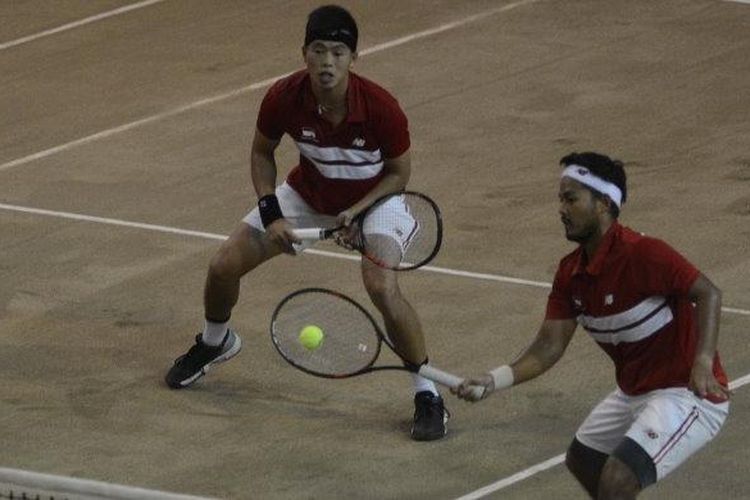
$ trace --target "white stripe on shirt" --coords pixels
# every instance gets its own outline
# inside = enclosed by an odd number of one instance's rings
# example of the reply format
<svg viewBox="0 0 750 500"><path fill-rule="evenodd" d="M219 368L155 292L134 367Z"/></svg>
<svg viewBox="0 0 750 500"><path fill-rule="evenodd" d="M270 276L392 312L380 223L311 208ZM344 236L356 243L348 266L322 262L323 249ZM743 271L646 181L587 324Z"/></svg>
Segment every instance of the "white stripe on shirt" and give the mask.
<svg viewBox="0 0 750 500"><path fill-rule="evenodd" d="M384 164L380 150L370 151L354 149L346 149L335 147L321 147L306 143L295 141L297 147L302 155L315 165L323 176L334 179L366 179L374 177L382 171Z"/></svg>
<svg viewBox="0 0 750 500"><path fill-rule="evenodd" d="M599 317L580 315L577 320L597 342L615 344L622 342L636 342L652 335L674 320L671 308L667 304L664 296L654 296L647 299L630 309L614 315Z"/></svg>

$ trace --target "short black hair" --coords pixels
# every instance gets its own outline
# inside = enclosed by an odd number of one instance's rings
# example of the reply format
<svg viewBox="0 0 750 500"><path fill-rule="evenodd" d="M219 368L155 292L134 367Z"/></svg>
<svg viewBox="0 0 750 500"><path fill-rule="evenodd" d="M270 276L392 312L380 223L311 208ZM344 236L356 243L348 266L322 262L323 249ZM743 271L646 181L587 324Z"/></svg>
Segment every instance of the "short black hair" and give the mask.
<svg viewBox="0 0 750 500"><path fill-rule="evenodd" d="M581 153L573 152L561 158L560 163L563 167L574 165L585 167L594 175L617 186L622 193L622 203L626 203L627 197L626 175L623 162L605 155L594 152L585 152ZM619 216L620 210L615 203L610 203L610 213L615 219ZM588 189L596 196L600 198L607 196L587 186L583 186Z"/></svg>
<svg viewBox="0 0 750 500"><path fill-rule="evenodd" d="M323 40L340 42L346 44L352 52L356 52L358 39L358 28L356 22L350 12L341 6L331 4L321 6L313 10L308 17L304 45L306 46L315 40Z"/></svg>

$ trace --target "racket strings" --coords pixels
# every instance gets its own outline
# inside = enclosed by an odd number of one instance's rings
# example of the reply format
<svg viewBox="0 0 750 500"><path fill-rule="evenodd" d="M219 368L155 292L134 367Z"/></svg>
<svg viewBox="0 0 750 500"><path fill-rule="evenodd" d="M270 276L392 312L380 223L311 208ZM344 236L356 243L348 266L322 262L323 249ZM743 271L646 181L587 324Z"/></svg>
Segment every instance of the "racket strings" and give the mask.
<svg viewBox="0 0 750 500"><path fill-rule="evenodd" d="M281 354L294 365L313 374L334 377L342 377L356 373L370 366L377 357L380 347L380 341L368 316L350 301L333 293L322 291L310 291L292 296L277 309L272 326L272 334L275 345ZM308 325L318 326L323 332L323 340L316 349L307 348L299 340L301 330Z"/></svg>
<svg viewBox="0 0 750 500"><path fill-rule="evenodd" d="M442 232L440 216L435 205L428 199L416 193L405 193L400 195L389 197L373 205L364 216L362 223L363 252L367 257L383 267L394 269L407 269L417 267L432 258L439 248Z"/></svg>

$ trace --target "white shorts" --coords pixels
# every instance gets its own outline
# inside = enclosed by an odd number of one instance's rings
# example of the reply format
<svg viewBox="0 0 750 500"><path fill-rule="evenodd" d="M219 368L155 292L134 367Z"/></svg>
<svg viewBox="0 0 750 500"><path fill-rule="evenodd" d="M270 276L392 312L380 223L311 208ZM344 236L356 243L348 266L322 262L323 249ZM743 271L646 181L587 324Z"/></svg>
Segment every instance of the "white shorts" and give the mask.
<svg viewBox="0 0 750 500"><path fill-rule="evenodd" d="M639 444L653 460L658 480L663 478L716 436L728 415L729 403L714 404L707 400L699 398L686 388L672 388L654 391L638 396L628 396L618 388L595 407L577 431L576 438L586 446L608 455L612 453L625 436Z"/></svg>
<svg viewBox="0 0 750 500"><path fill-rule="evenodd" d="M296 228L325 227L334 227L336 222L336 217L322 214L316 211L286 182L276 187L275 192L282 212L285 218ZM255 207L241 220L250 226L263 232L265 231L260 215L258 207ZM303 240L302 244L295 244L294 248L298 252L310 247L317 241L313 240Z"/></svg>
<svg viewBox="0 0 750 500"><path fill-rule="evenodd" d="M399 245L404 253L417 229L417 224L414 218L408 213L408 209L399 197L393 197L374 211L373 218L369 216L363 231L365 235L385 235L395 240ZM311 207L288 183L284 182L276 188L275 192L283 215L295 228L304 228L321 227L326 228L335 227L337 217L321 214ZM265 231L260 216L259 211L257 206L241 220L250 226L261 231ZM305 240L302 244L294 246L298 252L313 245L315 240Z"/></svg>

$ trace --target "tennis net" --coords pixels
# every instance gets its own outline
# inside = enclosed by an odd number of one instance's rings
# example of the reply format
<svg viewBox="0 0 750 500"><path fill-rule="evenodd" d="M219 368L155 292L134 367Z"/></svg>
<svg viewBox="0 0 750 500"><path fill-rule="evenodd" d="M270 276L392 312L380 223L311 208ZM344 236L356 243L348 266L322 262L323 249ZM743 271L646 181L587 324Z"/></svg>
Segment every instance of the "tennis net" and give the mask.
<svg viewBox="0 0 750 500"><path fill-rule="evenodd" d="M132 500L138 499L161 500L207 500L206 498L114 484L98 481L45 474L22 470L5 468L0 468L0 499L27 500Z"/></svg>

